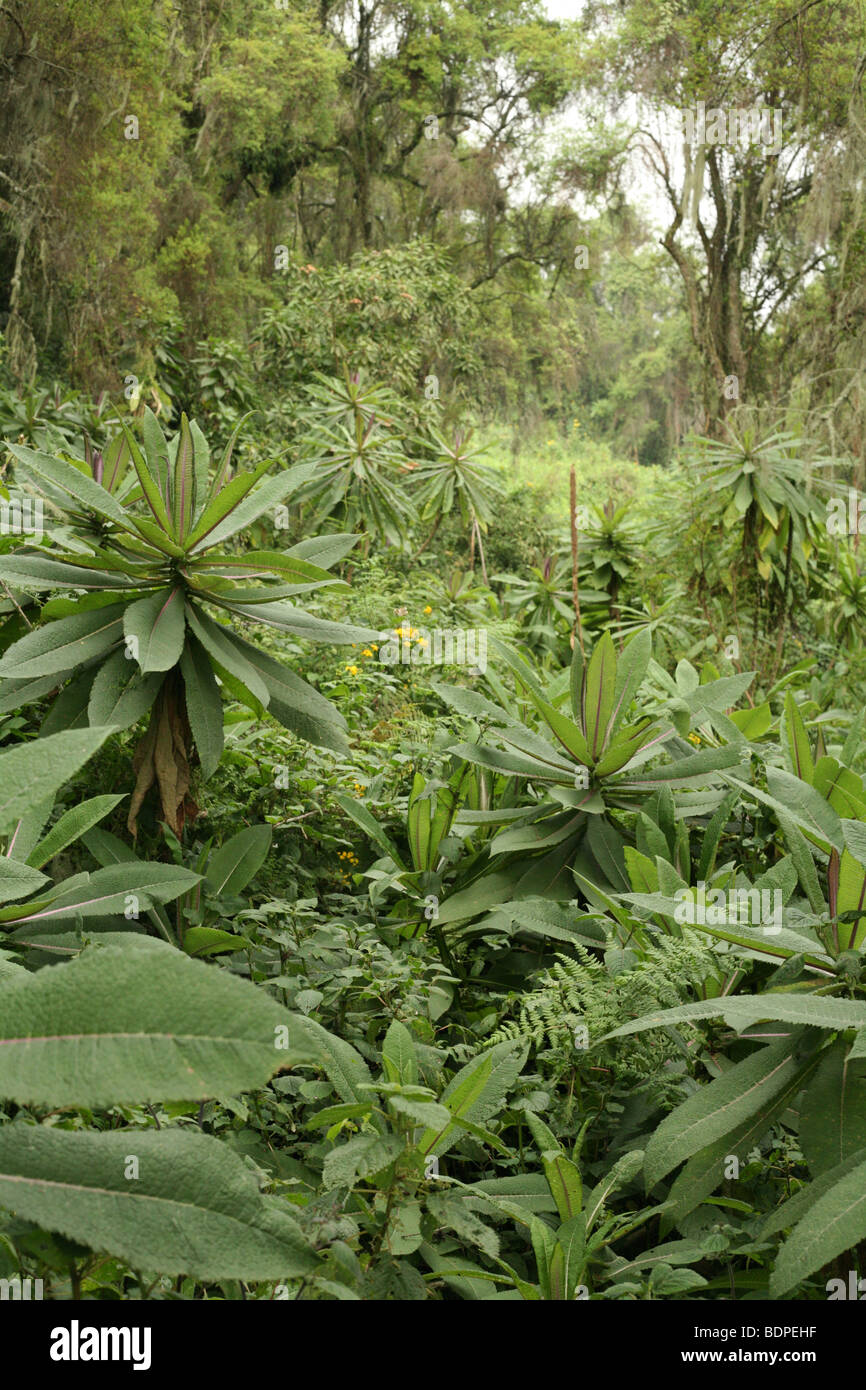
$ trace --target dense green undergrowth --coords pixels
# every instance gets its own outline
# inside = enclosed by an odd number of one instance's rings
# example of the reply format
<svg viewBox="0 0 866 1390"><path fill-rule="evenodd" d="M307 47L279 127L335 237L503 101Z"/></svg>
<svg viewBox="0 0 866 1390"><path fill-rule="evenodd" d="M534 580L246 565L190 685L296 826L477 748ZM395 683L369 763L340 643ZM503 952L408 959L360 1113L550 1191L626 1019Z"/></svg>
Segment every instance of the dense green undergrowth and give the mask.
<svg viewBox="0 0 866 1390"><path fill-rule="evenodd" d="M267 431L248 421L219 461L194 423L167 435L146 410L79 452L71 439L19 435L8 442L6 517L39 517L38 527L7 526L2 543L0 882L0 1278L40 1278L49 1298L588 1299L825 1298L860 1265L866 1168L866 831L859 609L827 576L849 573L854 548L825 528L826 498L844 494L838 460L820 490L803 472L809 441L732 434L724 447L697 440L679 466L645 483L639 524L631 508L585 506L577 520L579 616L568 519L532 501L458 437L400 419L400 405L347 373L312 392L293 457L270 463ZM664 535L645 519L674 502Z"/></svg>

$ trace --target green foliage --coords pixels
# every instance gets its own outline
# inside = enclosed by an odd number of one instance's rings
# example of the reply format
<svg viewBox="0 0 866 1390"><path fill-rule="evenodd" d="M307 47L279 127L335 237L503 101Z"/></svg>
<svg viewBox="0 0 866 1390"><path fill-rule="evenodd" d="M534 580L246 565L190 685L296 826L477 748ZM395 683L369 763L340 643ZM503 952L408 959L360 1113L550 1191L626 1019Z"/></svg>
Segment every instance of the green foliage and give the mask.
<svg viewBox="0 0 866 1390"><path fill-rule="evenodd" d="M320 553L314 540L286 552L224 549L234 535L283 503L312 473L312 464L267 477L268 461L248 472L230 473L235 433L216 469L211 470L209 449L201 432L182 417L181 430L169 444L149 410L143 424L144 453L128 428L105 457L95 457L91 468L21 446L10 446L22 475L72 521L74 548L58 551L24 546L3 560L2 578L28 591L83 589L90 592L71 600L54 599L43 607L44 622L5 650L0 666L5 682L0 695L16 706L63 684L53 707L53 717L125 728L152 711L137 763L137 781L128 816L132 830L148 787L158 784L164 818L177 830L190 809L189 756L196 749L205 778L217 767L224 740L220 684L257 713L267 707L284 725L309 740L342 747L344 720L315 689L208 614L207 605L230 617L251 619L310 637L346 643L369 633L320 620L285 600L340 581L305 556Z"/></svg>
<svg viewBox="0 0 866 1390"><path fill-rule="evenodd" d="M717 6L602 0L561 21L533 0L346 6L223 0L217 5L9 1L0 11L0 987L0 1275L41 1278L50 1301L816 1301L858 1290L866 1239L866 840L864 590L860 567L866 252L861 7ZM718 95L740 117L762 97L780 143L709 136Z"/></svg>

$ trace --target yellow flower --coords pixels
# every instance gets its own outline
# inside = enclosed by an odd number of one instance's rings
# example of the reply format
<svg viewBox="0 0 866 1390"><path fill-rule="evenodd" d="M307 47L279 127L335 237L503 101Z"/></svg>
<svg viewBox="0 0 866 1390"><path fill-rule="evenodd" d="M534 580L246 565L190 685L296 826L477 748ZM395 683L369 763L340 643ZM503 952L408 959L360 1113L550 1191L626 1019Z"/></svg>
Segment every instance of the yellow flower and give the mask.
<svg viewBox="0 0 866 1390"><path fill-rule="evenodd" d="M428 640L425 638L419 638L417 644L419 648L425 648L428 644Z"/></svg>
<svg viewBox="0 0 866 1390"><path fill-rule="evenodd" d="M688 734L688 739L697 747L701 746L701 739L696 733L692 732Z"/></svg>
<svg viewBox="0 0 866 1390"><path fill-rule="evenodd" d="M555 441L551 439L547 441L548 448L553 446Z"/></svg>
<svg viewBox="0 0 866 1390"><path fill-rule="evenodd" d="M378 644L372 644L372 649L375 653L379 649Z"/></svg>
<svg viewBox="0 0 866 1390"><path fill-rule="evenodd" d="M433 610L432 611L432 606L428 605L423 610L425 614L431 614Z"/></svg>
<svg viewBox="0 0 866 1390"><path fill-rule="evenodd" d="M373 653L369 648L365 648L361 654L365 657L371 657Z"/></svg>
<svg viewBox="0 0 866 1390"><path fill-rule="evenodd" d="M352 675L358 674L359 668L355 665L346 665L345 669Z"/></svg>

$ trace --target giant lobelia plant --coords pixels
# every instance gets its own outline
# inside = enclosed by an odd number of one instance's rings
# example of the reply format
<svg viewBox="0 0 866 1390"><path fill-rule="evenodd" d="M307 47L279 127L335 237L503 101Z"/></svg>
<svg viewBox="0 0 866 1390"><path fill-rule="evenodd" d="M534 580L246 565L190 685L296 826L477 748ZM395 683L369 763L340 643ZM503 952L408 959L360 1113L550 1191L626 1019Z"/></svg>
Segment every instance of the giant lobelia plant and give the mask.
<svg viewBox="0 0 866 1390"><path fill-rule="evenodd" d="M205 779L216 769L223 747L222 691L261 715L266 709L285 727L310 742L337 749L345 748L345 722L331 704L295 672L257 648L224 620L253 620L305 638L335 643L363 641L377 634L315 617L291 600L322 587L342 583L327 570L351 549L357 538L344 535L308 538L288 550L242 550L231 544L247 526L286 501L310 476L316 465L305 464L269 475L271 460L232 475L232 456L240 424L213 473L207 442L199 429L182 415L179 433L169 442L151 411L143 414L143 450L126 425L104 454L74 461L12 444L19 480L35 489L65 521L50 548L25 544L0 560L0 581L26 592L65 591L44 604L38 625L8 648L0 661L0 711L19 707L60 688L41 731L92 725L128 728L150 713L149 725L134 754L136 780L127 820L133 833L147 790L157 785L166 822L179 833L186 819L198 813L191 790L191 761L196 751Z"/></svg>

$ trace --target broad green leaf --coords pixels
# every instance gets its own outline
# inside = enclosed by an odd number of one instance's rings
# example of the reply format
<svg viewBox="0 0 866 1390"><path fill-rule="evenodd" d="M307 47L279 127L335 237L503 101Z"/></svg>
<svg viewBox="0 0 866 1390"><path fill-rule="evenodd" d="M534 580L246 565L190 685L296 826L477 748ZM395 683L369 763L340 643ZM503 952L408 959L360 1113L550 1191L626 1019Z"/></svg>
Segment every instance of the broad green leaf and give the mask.
<svg viewBox="0 0 866 1390"><path fill-rule="evenodd" d="M38 871L38 866L31 866L16 859L0 856L0 903L14 902L29 896L50 881L47 876Z"/></svg>
<svg viewBox="0 0 866 1390"><path fill-rule="evenodd" d="M122 589L134 587L134 582L121 573L114 573L78 566L67 557L63 562L52 558L44 551L42 555L17 553L0 556L0 579L15 587L34 592L54 588L77 588L101 592L108 589Z"/></svg>
<svg viewBox="0 0 866 1390"><path fill-rule="evenodd" d="M125 604L112 605L50 622L38 627L11 645L0 660L0 677L8 676L18 679L36 677L69 670L107 651L122 640Z"/></svg>
<svg viewBox="0 0 866 1390"><path fill-rule="evenodd" d="M214 595L214 602L219 603L229 611L257 622L261 622L308 639L336 645L356 644L386 640L387 636L374 629L322 619L286 602L262 603L251 605L233 602Z"/></svg>
<svg viewBox="0 0 866 1390"><path fill-rule="evenodd" d="M22 680L4 679L0 685L0 715L25 707L53 691L67 679L70 671L59 671L31 680Z"/></svg>
<svg viewBox="0 0 866 1390"><path fill-rule="evenodd" d="M766 994L751 996L723 996L717 999L687 1004L664 1010L650 1011L641 1018L622 1025L605 1036L601 1041L652 1028L695 1022L712 1017L722 1017L729 1026L742 1030L762 1020L770 1020L798 1025L842 1031L851 1028L866 1028L866 1003L817 995L803 996Z"/></svg>
<svg viewBox="0 0 866 1390"><path fill-rule="evenodd" d="M736 1128L758 1110L766 1107L800 1067L801 1060L796 1053L796 1036L761 1048L691 1095L659 1124L647 1146L645 1160L647 1190L651 1191L674 1167Z"/></svg>
<svg viewBox="0 0 866 1390"><path fill-rule="evenodd" d="M270 463L266 461L250 472L240 473L219 488L203 510L195 526L185 539L187 550L192 551L206 540L208 544L205 549L212 547L216 543L212 537L217 528L232 512L268 471Z"/></svg>
<svg viewBox="0 0 866 1390"><path fill-rule="evenodd" d="M639 725L623 730L622 734L607 745L604 753L595 766L595 778L608 777L624 768L634 758L638 751L651 741L658 733L658 726L642 721Z"/></svg>
<svg viewBox="0 0 866 1390"><path fill-rule="evenodd" d="M812 787L827 801L840 817L850 817L856 822L866 820L866 801L861 778L843 766L834 758L824 755L819 758L815 765L812 776Z"/></svg>
<svg viewBox="0 0 866 1390"><path fill-rule="evenodd" d="M233 642L264 684L269 694L268 713L298 736L308 742L344 753L348 746L346 721L340 712L330 701L283 663L275 659L240 637L233 636Z"/></svg>
<svg viewBox="0 0 866 1390"><path fill-rule="evenodd" d="M396 1114L406 1116L420 1126L442 1128L448 1124L450 1117L449 1112L445 1107L434 1101L418 1101L399 1095L393 1095L388 1098L389 1105ZM478 1129L473 1125L471 1129Z"/></svg>
<svg viewBox="0 0 866 1390"><path fill-rule="evenodd" d="M23 1123L0 1125L0 1203L21 1218L140 1269L210 1281L228 1278L271 1281L308 1275L316 1270L319 1258L289 1213L261 1194L256 1176L226 1144L206 1135L186 1130L100 1132L76 1132ZM131 1159L137 1164L133 1178Z"/></svg>
<svg viewBox="0 0 866 1390"><path fill-rule="evenodd" d="M594 763L599 759L603 750L609 721L613 712L615 703L617 659L611 635L606 631L596 644L586 670L583 701L584 729L591 759Z"/></svg>
<svg viewBox="0 0 866 1390"><path fill-rule="evenodd" d="M858 949L866 936L866 870L861 862L846 848L841 854L836 909L839 914L851 911L862 911L864 915L852 924L839 924L840 945L848 949ZM852 823L843 821L843 832L848 839L847 826Z"/></svg>
<svg viewBox="0 0 866 1390"><path fill-rule="evenodd" d="M842 829L845 846L852 857L862 866L866 866L866 824L856 820L842 819Z"/></svg>
<svg viewBox="0 0 866 1390"><path fill-rule="evenodd" d="M585 766L591 766L593 761L586 739L576 724L544 700L536 699L535 703L553 732L569 753Z"/></svg>
<svg viewBox="0 0 866 1390"><path fill-rule="evenodd" d="M793 1228L813 1205L842 1178L866 1162L866 1147L852 1154L844 1161L808 1183L792 1196L779 1203L761 1229L760 1238L763 1239L780 1231Z"/></svg>
<svg viewBox="0 0 866 1390"><path fill-rule="evenodd" d="M739 711L732 711L729 716L732 722L746 738L752 741L757 741L767 733L773 723L769 701L759 706Z"/></svg>
<svg viewBox="0 0 866 1390"><path fill-rule="evenodd" d="M89 947L72 960L0 986L0 1095L23 1105L103 1108L119 1103L201 1099L261 1087L282 1067L319 1062L319 1046L296 1027L296 1017L247 981L194 960L151 938L130 936L130 945Z"/></svg>
<svg viewBox="0 0 866 1390"><path fill-rule="evenodd" d="M152 475L147 461L125 421L121 421L121 425L143 496L152 514L158 530L168 538L176 537L177 533L173 529L166 506L158 486L158 478Z"/></svg>
<svg viewBox="0 0 866 1390"><path fill-rule="evenodd" d="M614 705L611 714L606 737L607 743L612 739L623 720L646 675L652 651L651 630L647 627L642 629L629 640L617 662L614 697Z"/></svg>
<svg viewBox="0 0 866 1390"><path fill-rule="evenodd" d="M742 762L741 750L733 747L709 748L702 749L671 763L653 768L645 773L634 771L628 775L628 785L638 787L651 787L668 784L685 785L690 781L705 780L712 774Z"/></svg>
<svg viewBox="0 0 866 1390"><path fill-rule="evenodd" d="M180 667L183 680L187 714L193 738L199 757L203 779L207 781L219 765L224 746L224 721L222 697L205 650L193 635L189 634L180 659Z"/></svg>
<svg viewBox="0 0 866 1390"><path fill-rule="evenodd" d="M133 644L132 648L142 672L163 672L171 669L179 662L183 648L185 632L185 609L183 588L179 587L161 590L128 606L125 612L123 627L126 644Z"/></svg>
<svg viewBox="0 0 866 1390"><path fill-rule="evenodd" d="M237 897L264 863L270 850L272 838L271 825L261 824L247 827L234 836L212 853L208 861L205 876L208 887L218 895L224 893Z"/></svg>
<svg viewBox="0 0 866 1390"><path fill-rule="evenodd" d="M571 708L574 719L583 724L583 706L582 702L585 661L584 654L575 633L573 640L572 657L569 669L569 688Z"/></svg>
<svg viewBox="0 0 866 1390"><path fill-rule="evenodd" d="M404 1024L395 1019L390 1025L384 1039L382 1047L382 1055L389 1081L396 1081L406 1085L416 1083L418 1079L417 1057L411 1034ZM443 1122L447 1123L448 1115Z"/></svg>
<svg viewBox="0 0 866 1390"><path fill-rule="evenodd" d="M352 1187L358 1178L373 1178L394 1162L404 1149L403 1138L395 1134L361 1133L340 1144L326 1156L323 1167L322 1180L326 1192L340 1187Z"/></svg>
<svg viewBox="0 0 866 1390"><path fill-rule="evenodd" d="M112 725L120 730L138 722L152 707L164 679L161 670L144 676L137 663L128 656L125 648L113 653L101 664L93 677L87 707L87 720L94 725Z"/></svg>
<svg viewBox="0 0 866 1390"><path fill-rule="evenodd" d="M0 753L0 833L7 831L34 806L51 800L60 787L80 769L105 741L113 729L102 726L48 735L33 742L23 743Z"/></svg>
<svg viewBox="0 0 866 1390"><path fill-rule="evenodd" d="M724 780L740 791L770 807L781 821L785 816L822 844L826 842L841 852L843 845L841 820L832 808L810 785L779 769L767 768L767 777L770 794L728 773L722 774Z"/></svg>
<svg viewBox="0 0 866 1390"><path fill-rule="evenodd" d="M780 1250L770 1281L770 1293L773 1298L783 1298L798 1284L844 1252L850 1250L866 1238L866 1161L843 1176L810 1207Z"/></svg>
<svg viewBox="0 0 866 1390"><path fill-rule="evenodd" d="M809 830L841 852L843 845L842 829L839 815L817 790L788 772L767 767L767 783L770 794L790 814Z"/></svg>
<svg viewBox="0 0 866 1390"><path fill-rule="evenodd" d="M182 944L184 952L188 955L197 958L210 957L219 954L231 953L247 948L249 943L245 938L216 928L200 926L192 926L184 931Z"/></svg>
<svg viewBox="0 0 866 1390"><path fill-rule="evenodd" d="M50 902L38 908L22 904L20 913L2 918L7 926L23 923L36 923L46 928L58 921L67 921L76 917L98 917L150 909L156 904L170 901L194 887L199 880L199 876L182 867L160 863L148 864L137 861L127 865L113 865L79 877L81 881L71 888L69 880L52 893Z"/></svg>
<svg viewBox="0 0 866 1390"><path fill-rule="evenodd" d="M492 1198L505 1198L524 1214L525 1221L529 1212L555 1214L557 1209L546 1179L542 1173L528 1173L503 1178L485 1179L473 1184L471 1190Z"/></svg>
<svg viewBox="0 0 866 1390"><path fill-rule="evenodd" d="M405 867L398 850L390 838L372 814L361 802L345 793L334 793L334 799L341 808L364 832L383 854L391 858L398 867Z"/></svg>
<svg viewBox="0 0 866 1390"><path fill-rule="evenodd" d="M277 551L249 551L236 555L208 555L194 561L194 572L197 578L206 577L212 574L220 577L238 579L279 577L290 586L296 586L299 591L325 585L332 587L343 584L325 569L290 554Z"/></svg>
<svg viewBox="0 0 866 1390"><path fill-rule="evenodd" d="M108 491L90 477L70 464L43 452L6 442L4 447L14 456L36 483L45 482L52 488L58 488L75 505L72 510L84 509L113 522L126 532L131 529L123 508Z"/></svg>
<svg viewBox="0 0 866 1390"><path fill-rule="evenodd" d="M196 501L195 447L186 415L182 413L174 463L171 497L172 507L172 523L176 537L183 542L192 524Z"/></svg>
<svg viewBox="0 0 866 1390"><path fill-rule="evenodd" d="M230 631L211 619L195 605L188 604L186 610L187 622L191 631L212 659L231 676L242 684L265 709L269 703L269 692L264 682L239 648Z"/></svg>
<svg viewBox="0 0 866 1390"><path fill-rule="evenodd" d="M508 1092L522 1069L528 1052L528 1046L521 1041L507 1041L495 1045L464 1066L451 1081L440 1099L453 1116L459 1116L477 1124L482 1124L500 1109ZM460 1129L453 1123L439 1132L432 1129L426 1130L418 1143L423 1153L441 1156L459 1140Z"/></svg>
<svg viewBox="0 0 866 1390"><path fill-rule="evenodd" d="M233 535L249 526L265 513L280 504L316 471L316 464L301 464L265 479L255 488L238 501L228 515L212 529L205 525L210 507L206 510L188 542L192 549L198 549L206 539L208 548L222 544Z"/></svg>
<svg viewBox="0 0 866 1390"><path fill-rule="evenodd" d="M814 765L808 737L800 712L791 692L787 690L784 709L780 722L780 732L783 752L789 772L800 779L811 784Z"/></svg>
<svg viewBox="0 0 866 1390"><path fill-rule="evenodd" d="M784 812L776 810L779 824L788 846L797 871L800 883L807 897L812 911L818 915L822 915L827 911L811 850L805 836L797 824Z"/></svg>
<svg viewBox="0 0 866 1390"><path fill-rule="evenodd" d="M287 557L296 557L328 570L347 555L357 544L361 537L357 535L345 534L336 534L305 538L287 549L284 553Z"/></svg>
<svg viewBox="0 0 866 1390"><path fill-rule="evenodd" d="M149 407L145 406L142 421L142 433L145 449L145 455L150 474L155 481L161 496L167 496L168 456L169 446L156 417Z"/></svg>
<svg viewBox="0 0 866 1390"><path fill-rule="evenodd" d="M211 467L211 451L207 440L200 428L195 421L190 421L190 432L194 447L195 506L193 515L195 520L202 511L207 500Z"/></svg>
<svg viewBox="0 0 866 1390"><path fill-rule="evenodd" d="M746 1121L691 1157L685 1164L672 1186L665 1204L667 1210L663 1220L662 1231L674 1224L678 1224L707 1198L724 1181L727 1159L734 1156L744 1167L749 1154L760 1139L785 1113L794 1102L816 1067L818 1058L816 1053L801 1065L799 1070L792 1074L788 1083L763 1110L756 1112Z"/></svg>
<svg viewBox="0 0 866 1390"><path fill-rule="evenodd" d="M839 1039L824 1055L805 1096L800 1111L800 1144L812 1174L817 1177L838 1165L866 1146L866 1058L851 1058L849 1044Z"/></svg>
<svg viewBox="0 0 866 1390"><path fill-rule="evenodd" d="M36 869L40 869L51 859L97 824L124 798L124 793L103 795L87 799L63 813L48 833L27 856L27 864Z"/></svg>
<svg viewBox="0 0 866 1390"><path fill-rule="evenodd" d="M576 1165L560 1151L546 1151L541 1154L543 1169L551 1191L554 1197L561 1220L567 1221L581 1213L583 1199L580 1173Z"/></svg>

